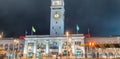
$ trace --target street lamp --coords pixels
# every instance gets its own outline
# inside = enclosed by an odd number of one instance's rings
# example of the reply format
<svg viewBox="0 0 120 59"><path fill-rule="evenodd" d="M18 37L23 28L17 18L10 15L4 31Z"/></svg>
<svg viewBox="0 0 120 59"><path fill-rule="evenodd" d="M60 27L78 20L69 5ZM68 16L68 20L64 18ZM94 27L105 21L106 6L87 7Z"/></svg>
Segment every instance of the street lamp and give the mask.
<svg viewBox="0 0 120 59"><path fill-rule="evenodd" d="M95 43L93 42L89 42L89 46L92 47L96 46L95 45Z"/></svg>
<svg viewBox="0 0 120 59"><path fill-rule="evenodd" d="M2 35L0 35L0 38L2 38Z"/></svg>
<svg viewBox="0 0 120 59"><path fill-rule="evenodd" d="M3 31L0 35L0 38L3 38L3 34L4 36Z"/></svg>
<svg viewBox="0 0 120 59"><path fill-rule="evenodd" d="M69 32L66 32L66 36L68 37L69 36Z"/></svg>
<svg viewBox="0 0 120 59"><path fill-rule="evenodd" d="M69 32L66 32L66 36L68 41L67 42L67 58L69 54L68 53L68 43L69 39L68 36L69 36Z"/></svg>
<svg viewBox="0 0 120 59"><path fill-rule="evenodd" d="M95 42L90 42L89 41L88 46L92 48L92 58L94 58L93 53L94 55L93 51L94 53L93 49L95 46Z"/></svg>

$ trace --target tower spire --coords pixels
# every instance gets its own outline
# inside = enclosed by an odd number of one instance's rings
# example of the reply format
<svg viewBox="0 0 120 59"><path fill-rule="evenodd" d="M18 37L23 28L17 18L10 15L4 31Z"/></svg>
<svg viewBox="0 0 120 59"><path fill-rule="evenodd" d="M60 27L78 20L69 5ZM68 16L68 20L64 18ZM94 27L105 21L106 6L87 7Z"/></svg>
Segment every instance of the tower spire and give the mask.
<svg viewBox="0 0 120 59"><path fill-rule="evenodd" d="M64 33L64 0L51 0L51 14L50 27L50 35L63 35Z"/></svg>

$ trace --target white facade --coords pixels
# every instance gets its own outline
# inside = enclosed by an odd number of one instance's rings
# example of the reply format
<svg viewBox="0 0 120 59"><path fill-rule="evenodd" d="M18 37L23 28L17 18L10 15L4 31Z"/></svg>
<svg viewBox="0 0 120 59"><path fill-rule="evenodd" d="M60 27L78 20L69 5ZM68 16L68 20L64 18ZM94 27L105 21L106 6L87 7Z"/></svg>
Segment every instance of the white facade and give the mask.
<svg viewBox="0 0 120 59"><path fill-rule="evenodd" d="M72 34L67 38L65 35L57 36L43 35L37 35L27 36L25 39L25 43L24 54L29 54L27 53L31 52L35 54L38 52L41 52L46 54L50 54L55 52L61 54L65 51L69 51L71 53L69 54L74 54L78 51L79 51L83 54L85 54L85 48L86 47L75 44L75 42L80 42L80 44L84 44L84 36L81 34L76 34L78 35ZM28 44L33 44L31 46ZM43 51L45 52L42 52Z"/></svg>

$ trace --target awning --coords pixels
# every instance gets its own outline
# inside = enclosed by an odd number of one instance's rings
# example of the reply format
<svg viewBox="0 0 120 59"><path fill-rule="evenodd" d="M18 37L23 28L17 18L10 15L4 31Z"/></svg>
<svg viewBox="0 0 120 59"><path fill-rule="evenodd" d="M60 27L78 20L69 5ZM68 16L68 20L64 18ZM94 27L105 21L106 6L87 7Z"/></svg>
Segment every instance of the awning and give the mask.
<svg viewBox="0 0 120 59"><path fill-rule="evenodd" d="M96 46L94 47L101 48L120 48L120 44L96 44Z"/></svg>

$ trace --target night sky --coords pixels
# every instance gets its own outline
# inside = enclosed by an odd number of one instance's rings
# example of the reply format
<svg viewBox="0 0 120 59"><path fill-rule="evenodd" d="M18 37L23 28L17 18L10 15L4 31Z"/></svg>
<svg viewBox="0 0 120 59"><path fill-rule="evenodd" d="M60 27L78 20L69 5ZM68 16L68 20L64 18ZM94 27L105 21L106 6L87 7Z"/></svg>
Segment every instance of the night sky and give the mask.
<svg viewBox="0 0 120 59"><path fill-rule="evenodd" d="M86 34L89 27L90 31L90 34L93 36L107 36L116 35L120 35L120 0L65 0L65 31L70 31L71 34L76 33L76 24L78 24L80 28L79 34L80 33ZM29 35L31 32L31 26L34 26L36 29L36 33L33 33L39 35L44 35L49 34L50 30L49 31L50 25L50 10L51 0L0 0L0 32L2 32L3 31L6 37L10 37L14 36L15 37L20 35L24 35L26 30L27 31Z"/></svg>

